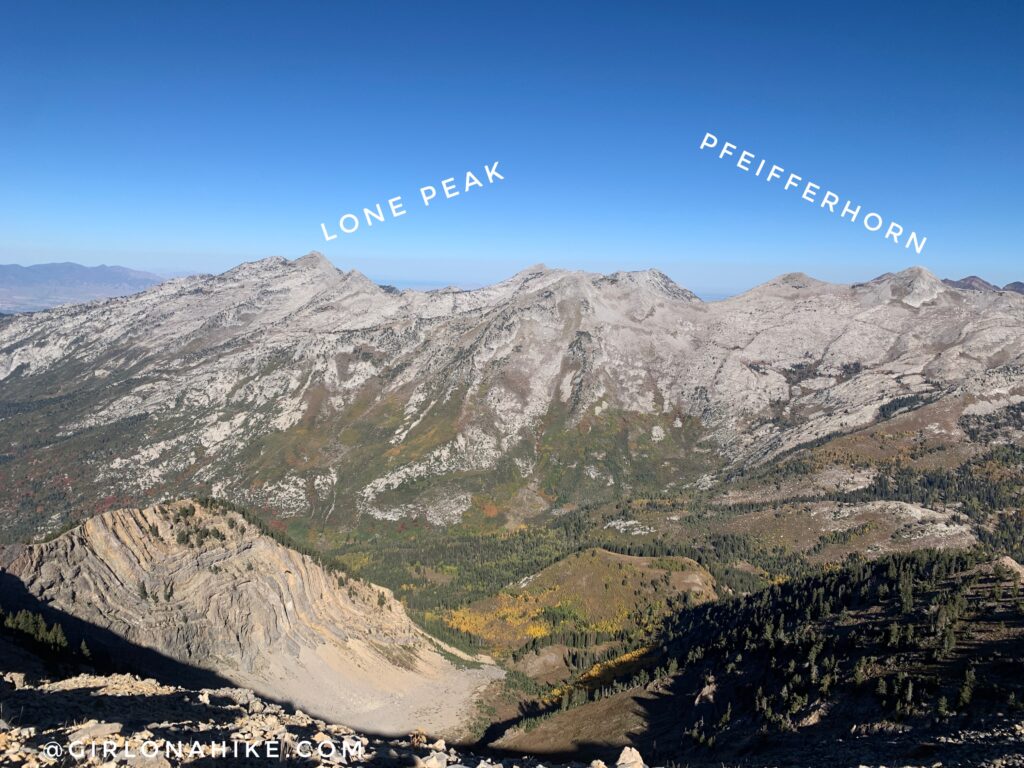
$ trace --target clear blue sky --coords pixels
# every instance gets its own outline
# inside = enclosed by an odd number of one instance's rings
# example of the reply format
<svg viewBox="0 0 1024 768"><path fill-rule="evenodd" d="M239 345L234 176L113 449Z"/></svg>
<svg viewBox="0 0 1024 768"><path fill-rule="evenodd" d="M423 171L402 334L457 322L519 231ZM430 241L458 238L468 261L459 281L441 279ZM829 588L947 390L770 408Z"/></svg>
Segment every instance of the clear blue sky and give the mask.
<svg viewBox="0 0 1024 768"><path fill-rule="evenodd" d="M1024 279L1021 252L1024 3L789 3L457 3L51 2L5 3L0 39L0 262L114 263L154 271L220 271L244 260L322 250L337 264L390 282L482 284L534 263L599 271L656 267L705 295L738 291L785 271L804 271L824 279L851 281L920 263L947 277L976 273L996 282ZM920 257L764 183L696 148L706 130L836 190L929 238ZM417 188L498 160L506 181L423 209L416 200ZM319 223L399 194L410 214L325 244Z"/></svg>

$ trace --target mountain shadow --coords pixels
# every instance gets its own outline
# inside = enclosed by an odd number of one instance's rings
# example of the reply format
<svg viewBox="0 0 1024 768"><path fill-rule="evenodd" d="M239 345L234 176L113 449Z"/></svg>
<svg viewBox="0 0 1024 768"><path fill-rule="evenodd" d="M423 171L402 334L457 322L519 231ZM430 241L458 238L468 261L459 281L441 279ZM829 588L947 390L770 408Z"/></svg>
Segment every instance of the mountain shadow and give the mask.
<svg viewBox="0 0 1024 768"><path fill-rule="evenodd" d="M108 629L90 623L41 601L27 589L21 580L8 572L0 569L0 606L7 615L22 610L41 615L47 624L58 623L63 629L70 648L77 648L84 641L89 648L92 664L99 671L115 673L133 673L152 678L164 684L192 688L211 688L236 687L230 680L210 670L179 661L157 651L131 642ZM7 667L6 658L0 666ZM6 669L2 671L25 671Z"/></svg>

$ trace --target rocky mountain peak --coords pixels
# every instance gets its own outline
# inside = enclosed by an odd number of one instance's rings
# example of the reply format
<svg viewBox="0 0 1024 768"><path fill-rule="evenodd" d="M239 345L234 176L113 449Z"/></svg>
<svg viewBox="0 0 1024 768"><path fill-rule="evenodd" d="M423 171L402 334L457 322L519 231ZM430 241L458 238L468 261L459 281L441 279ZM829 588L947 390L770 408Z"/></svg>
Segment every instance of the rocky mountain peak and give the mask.
<svg viewBox="0 0 1024 768"><path fill-rule="evenodd" d="M517 292L524 290L531 290L541 285L547 285L561 276L569 273L564 270L552 269L541 263L537 263L516 273L509 278L499 282L492 286L478 290L477 293L486 293L493 289L502 292L508 291Z"/></svg>
<svg viewBox="0 0 1024 768"><path fill-rule="evenodd" d="M802 289L824 285L825 283L802 272L787 273L779 277L776 282L785 285L798 289Z"/></svg>
<svg viewBox="0 0 1024 768"><path fill-rule="evenodd" d="M613 286L619 299L624 298L626 293L632 293L637 302L641 303L655 296L691 302L701 302L696 295L678 285L660 270L654 269L631 271L617 271L608 275L577 270L553 269L540 263L517 273L511 278L481 292L486 293L496 289L500 294L504 291L511 290L516 293L531 292L543 289L580 299L594 290Z"/></svg>
<svg viewBox="0 0 1024 768"><path fill-rule="evenodd" d="M942 281L933 273L923 266L916 265L907 268L895 274L893 277L896 281L919 284L926 284L930 286L942 285Z"/></svg>
<svg viewBox="0 0 1024 768"><path fill-rule="evenodd" d="M949 287L929 270L921 266L914 266L896 273L886 273L865 284L878 299L898 301L915 308L934 301L943 294L949 292Z"/></svg>
<svg viewBox="0 0 1024 768"><path fill-rule="evenodd" d="M774 293L783 292L787 294L797 291L811 291L829 286L830 284L810 276L802 272L794 272L784 274L753 289L748 293Z"/></svg>
<svg viewBox="0 0 1024 768"><path fill-rule="evenodd" d="M651 291L675 299L700 303L701 301L694 293L680 286L669 277L658 269L652 268L646 270L619 272L613 273L606 278L610 281L617 282L637 287L637 289Z"/></svg>
<svg viewBox="0 0 1024 768"><path fill-rule="evenodd" d="M324 256L321 252L315 251L309 253L290 262L293 266L305 269L313 269L328 272L334 272L338 271L334 264Z"/></svg>
<svg viewBox="0 0 1024 768"><path fill-rule="evenodd" d="M986 292L999 292L1001 288L975 275L971 275L957 280L947 279L941 280L945 285L964 290L970 290Z"/></svg>
<svg viewBox="0 0 1024 768"><path fill-rule="evenodd" d="M553 271L543 263L538 262L517 272L511 279L528 279L548 272Z"/></svg>

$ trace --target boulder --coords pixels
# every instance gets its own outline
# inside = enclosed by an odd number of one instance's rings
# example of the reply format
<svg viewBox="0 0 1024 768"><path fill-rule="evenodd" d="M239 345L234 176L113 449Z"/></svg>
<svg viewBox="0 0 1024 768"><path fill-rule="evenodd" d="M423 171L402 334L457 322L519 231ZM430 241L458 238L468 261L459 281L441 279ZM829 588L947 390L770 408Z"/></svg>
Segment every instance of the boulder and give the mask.
<svg viewBox="0 0 1024 768"><path fill-rule="evenodd" d="M83 741L104 739L121 733L123 727L121 723L115 722L104 723L93 720L87 723L82 727L75 731L70 737L69 741Z"/></svg>
<svg viewBox="0 0 1024 768"><path fill-rule="evenodd" d="M638 750L632 747L625 747L622 751L617 761L616 768L647 768Z"/></svg>

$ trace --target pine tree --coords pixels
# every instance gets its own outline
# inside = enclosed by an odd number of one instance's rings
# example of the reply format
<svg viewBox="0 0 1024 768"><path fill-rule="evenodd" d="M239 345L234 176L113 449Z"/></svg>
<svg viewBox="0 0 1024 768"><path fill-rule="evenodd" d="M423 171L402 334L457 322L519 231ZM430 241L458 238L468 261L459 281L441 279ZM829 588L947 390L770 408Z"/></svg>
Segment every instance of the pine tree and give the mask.
<svg viewBox="0 0 1024 768"><path fill-rule="evenodd" d="M54 623L47 633L47 642L55 651L63 651L67 649L69 644L63 629L60 624Z"/></svg>
<svg viewBox="0 0 1024 768"><path fill-rule="evenodd" d="M958 706L962 709L966 708L971 702L973 697L975 682L975 672L973 667L968 667L965 673L964 680L959 692L958 699Z"/></svg>

